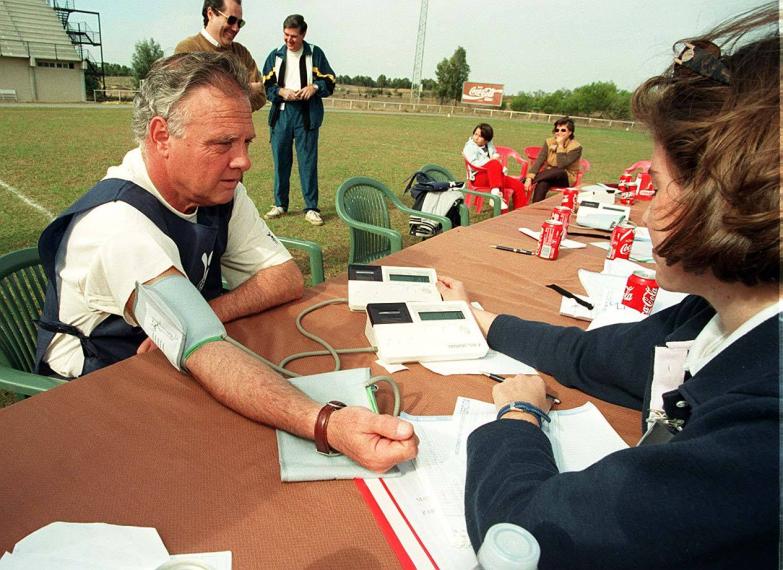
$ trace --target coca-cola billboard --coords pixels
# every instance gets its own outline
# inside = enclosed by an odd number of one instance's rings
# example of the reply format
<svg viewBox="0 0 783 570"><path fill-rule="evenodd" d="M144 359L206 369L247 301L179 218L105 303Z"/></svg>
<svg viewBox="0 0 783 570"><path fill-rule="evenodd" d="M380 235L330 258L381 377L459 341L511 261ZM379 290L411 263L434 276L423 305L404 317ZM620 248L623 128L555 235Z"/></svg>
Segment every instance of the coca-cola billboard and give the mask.
<svg viewBox="0 0 783 570"><path fill-rule="evenodd" d="M474 82L463 82L462 103L500 107L502 104L504 85L502 84L480 83Z"/></svg>

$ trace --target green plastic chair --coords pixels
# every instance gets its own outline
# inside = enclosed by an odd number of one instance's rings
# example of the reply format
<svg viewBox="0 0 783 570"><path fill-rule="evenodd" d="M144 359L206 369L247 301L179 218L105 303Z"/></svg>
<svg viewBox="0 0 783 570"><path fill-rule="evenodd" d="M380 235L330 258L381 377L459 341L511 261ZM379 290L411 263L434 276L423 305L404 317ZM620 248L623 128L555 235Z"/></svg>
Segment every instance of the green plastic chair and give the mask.
<svg viewBox="0 0 783 570"><path fill-rule="evenodd" d="M0 257L0 388L13 393L28 396L42 392L61 384L65 381L32 373L34 362L37 330L33 321L41 316L47 281L36 248L28 248L9 253Z"/></svg>
<svg viewBox="0 0 783 570"><path fill-rule="evenodd" d="M415 215L441 223L444 232L453 227L448 218L415 210L404 205L400 198L379 181L365 177L354 177L344 181L336 193L336 210L340 218L348 225L350 245L348 263L368 263L402 249L402 234L391 228L389 212L387 202L391 203L399 210L409 215Z"/></svg>
<svg viewBox="0 0 783 570"><path fill-rule="evenodd" d="M322 248L319 244L313 241L296 238L277 236L280 242L284 244L287 248L299 249L304 251L308 254L310 267L311 283L314 286L324 281L324 269Z"/></svg>
<svg viewBox="0 0 783 570"><path fill-rule="evenodd" d="M426 164L419 169L426 173L436 181L454 181L458 179L446 168L435 164ZM460 191L465 195L471 195L491 200L493 211L493 217L500 215L502 203L500 197L483 192L474 191L467 188L461 188ZM461 225L465 226L469 225L469 208L463 204L460 208Z"/></svg>

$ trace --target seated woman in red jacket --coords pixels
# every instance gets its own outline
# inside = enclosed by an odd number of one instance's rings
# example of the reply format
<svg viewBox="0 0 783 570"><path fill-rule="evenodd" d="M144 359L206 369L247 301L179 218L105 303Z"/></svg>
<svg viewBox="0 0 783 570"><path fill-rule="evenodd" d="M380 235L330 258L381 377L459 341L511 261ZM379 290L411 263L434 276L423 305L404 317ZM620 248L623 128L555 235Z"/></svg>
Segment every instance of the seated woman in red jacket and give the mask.
<svg viewBox="0 0 783 570"><path fill-rule="evenodd" d="M478 186L487 186L491 188L491 193L503 198L503 210L508 208L506 197L513 195L514 210L527 204L525 189L521 180L506 175L493 142L494 133L490 124L482 123L475 127L472 135L467 141L463 149L463 155L470 165L480 167L484 170L469 168L469 174L472 181ZM508 192L503 191L508 188Z"/></svg>
<svg viewBox="0 0 783 570"><path fill-rule="evenodd" d="M547 138L525 179L524 187L528 192L532 184L536 184L532 201L533 203L543 200L551 187L568 187L575 183L577 174L579 170L582 153L582 145L574 138L575 128L573 120L568 117L564 117L554 122L553 137Z"/></svg>

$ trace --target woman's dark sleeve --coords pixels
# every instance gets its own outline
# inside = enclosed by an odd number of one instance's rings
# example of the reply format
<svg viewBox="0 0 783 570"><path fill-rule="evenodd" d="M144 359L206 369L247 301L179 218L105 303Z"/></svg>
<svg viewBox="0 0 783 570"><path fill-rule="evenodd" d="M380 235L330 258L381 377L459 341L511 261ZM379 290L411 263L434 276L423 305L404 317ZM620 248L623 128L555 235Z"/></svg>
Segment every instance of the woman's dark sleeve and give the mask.
<svg viewBox="0 0 783 570"><path fill-rule="evenodd" d="M692 311L693 303L705 304L702 299L691 297L687 301L653 315L639 322L606 326L588 332L575 327L563 327L525 320L508 315L499 315L493 322L487 336L489 346L556 378L561 383L612 403L641 410L655 346L664 343L667 335Z"/></svg>
<svg viewBox="0 0 783 570"><path fill-rule="evenodd" d="M557 166L564 169L566 168L575 162L578 162L581 158L582 152L582 148L581 146L571 151L564 153L556 153Z"/></svg>

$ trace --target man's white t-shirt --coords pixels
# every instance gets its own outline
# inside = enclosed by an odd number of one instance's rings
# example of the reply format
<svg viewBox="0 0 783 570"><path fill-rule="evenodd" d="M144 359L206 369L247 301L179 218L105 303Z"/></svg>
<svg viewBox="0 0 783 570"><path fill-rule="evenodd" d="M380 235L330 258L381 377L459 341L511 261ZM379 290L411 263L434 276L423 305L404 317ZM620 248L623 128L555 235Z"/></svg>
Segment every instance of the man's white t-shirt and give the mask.
<svg viewBox="0 0 783 570"><path fill-rule="evenodd" d="M131 205L117 201L99 206L74 218L57 252L55 266L60 304L59 320L74 325L87 336L110 315L121 315L129 324L136 325L123 310L137 282L145 282L161 274L172 266L184 273L176 244L147 217ZM284 263L293 258L260 217L244 186L240 182L235 191L233 211L229 222L227 246L221 260L221 271L230 288L236 287L259 270ZM152 194L173 213L186 220L196 224L197 212L185 214L173 209L161 196L149 178L140 149L136 148L126 154L121 165L109 168L105 177L131 181ZM44 358L54 372L66 377L75 377L82 373L84 362L80 341L72 335L56 334Z"/></svg>

